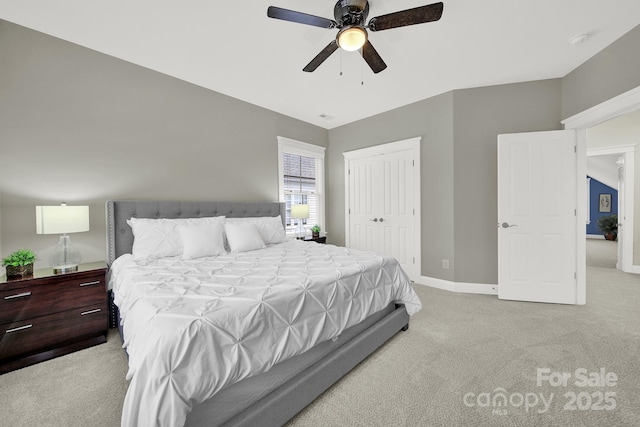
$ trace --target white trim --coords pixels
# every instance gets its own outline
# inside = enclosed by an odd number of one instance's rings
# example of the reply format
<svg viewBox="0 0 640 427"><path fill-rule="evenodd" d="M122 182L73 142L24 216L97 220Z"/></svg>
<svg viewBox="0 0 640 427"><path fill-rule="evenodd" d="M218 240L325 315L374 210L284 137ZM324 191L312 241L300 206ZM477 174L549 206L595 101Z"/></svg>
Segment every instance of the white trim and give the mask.
<svg viewBox="0 0 640 427"><path fill-rule="evenodd" d="M490 295L498 295L498 284L492 284L471 283L459 282L454 282L446 280L424 276L421 275L420 282L414 282L414 283L421 285L457 293L481 294Z"/></svg>
<svg viewBox="0 0 640 427"><path fill-rule="evenodd" d="M316 193L318 196L318 221L320 226L326 235L325 208L326 203L325 182L325 154L326 148L284 137L278 136L278 201L285 202L283 186L284 181L283 172L283 153L285 152L297 155L315 158L317 160L316 181Z"/></svg>
<svg viewBox="0 0 640 427"><path fill-rule="evenodd" d="M587 195L589 191L586 180L587 173L586 150L586 130L580 131L580 130L575 131L576 149L576 187L576 247L575 267L576 287L576 305L582 305L586 304L586 239L587 207Z"/></svg>
<svg viewBox="0 0 640 427"><path fill-rule="evenodd" d="M608 100L568 118L561 122L566 129L586 129L606 121L612 118L637 110L640 106L640 86Z"/></svg>
<svg viewBox="0 0 640 427"><path fill-rule="evenodd" d="M603 240L605 239L604 235L599 235L587 234L586 237L588 239L598 239Z"/></svg>
<svg viewBox="0 0 640 427"><path fill-rule="evenodd" d="M412 138L395 142L386 143L370 147L344 152L343 155L346 160L358 159L378 155L382 155L405 150L410 150L419 148L421 137Z"/></svg>
<svg viewBox="0 0 640 427"><path fill-rule="evenodd" d="M414 193L415 211L413 225L415 235L414 244L414 252L416 263L412 273L415 278L421 276L421 262L422 264L421 249L422 242L421 235L421 179L420 146L422 137L415 137L413 138L387 143L343 153L344 159L345 213L345 227L344 231L345 239L345 246L349 248L350 242L350 237L349 233L350 227L349 202L350 197L349 188L349 161L373 156L382 155L403 151L412 151L412 159L414 162Z"/></svg>
<svg viewBox="0 0 640 427"><path fill-rule="evenodd" d="M637 144L626 144L628 145L613 146L594 148L589 148L586 155L589 157L592 156L596 156L612 154L620 154L630 152L635 152Z"/></svg>
<svg viewBox="0 0 640 427"><path fill-rule="evenodd" d="M640 265L632 265L627 271L628 273L639 274L640 274Z"/></svg>

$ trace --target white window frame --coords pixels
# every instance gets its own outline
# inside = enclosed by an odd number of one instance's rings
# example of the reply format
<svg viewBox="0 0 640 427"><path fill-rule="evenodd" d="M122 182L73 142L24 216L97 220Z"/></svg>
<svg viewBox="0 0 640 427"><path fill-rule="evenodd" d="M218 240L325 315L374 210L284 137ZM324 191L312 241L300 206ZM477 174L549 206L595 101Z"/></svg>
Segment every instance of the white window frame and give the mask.
<svg viewBox="0 0 640 427"><path fill-rule="evenodd" d="M283 158L284 153L314 158L316 161L316 191L318 202L318 224L321 228L323 233L327 232L325 225L325 170L324 161L326 148L319 146L295 140L284 137L278 136L278 180L279 202L285 202L284 191L284 181Z"/></svg>

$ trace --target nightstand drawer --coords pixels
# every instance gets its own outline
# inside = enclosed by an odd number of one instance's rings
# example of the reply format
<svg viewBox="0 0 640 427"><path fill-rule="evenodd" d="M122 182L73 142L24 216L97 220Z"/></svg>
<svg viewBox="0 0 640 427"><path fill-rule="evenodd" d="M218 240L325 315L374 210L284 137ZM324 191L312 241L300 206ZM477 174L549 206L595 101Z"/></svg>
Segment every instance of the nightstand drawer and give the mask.
<svg viewBox="0 0 640 427"><path fill-rule="evenodd" d="M0 327L0 361L30 353L34 351L41 351L71 343L106 333L108 320L106 302L104 298L102 303L45 316L30 319L22 321L5 324Z"/></svg>
<svg viewBox="0 0 640 427"><path fill-rule="evenodd" d="M0 324L9 322L13 322L84 306L99 304L106 301L106 291L104 275L95 275L91 277L87 277L80 279L71 279L61 276L50 283L18 288L8 291L0 291Z"/></svg>

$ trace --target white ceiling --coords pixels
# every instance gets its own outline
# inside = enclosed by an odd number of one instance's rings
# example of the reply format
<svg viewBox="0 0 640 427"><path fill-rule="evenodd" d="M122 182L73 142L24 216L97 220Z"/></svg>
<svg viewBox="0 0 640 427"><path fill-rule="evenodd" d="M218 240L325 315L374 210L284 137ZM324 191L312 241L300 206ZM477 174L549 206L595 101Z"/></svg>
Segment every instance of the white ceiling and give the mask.
<svg viewBox="0 0 640 427"><path fill-rule="evenodd" d="M116 0L103 1L73 0L0 0L0 18L22 25L281 113L329 129L455 89L562 77L640 23L640 0L444 0L443 18L437 22L371 33L370 40L387 64L387 69L375 76L356 52L337 51L313 73L302 73L302 68L335 37L336 31L271 19L266 16L267 6L272 5L333 19L334 0L246 0L242 1ZM431 3L436 0L370 0L370 17ZM592 35L584 44L572 45L569 40L582 32Z"/></svg>

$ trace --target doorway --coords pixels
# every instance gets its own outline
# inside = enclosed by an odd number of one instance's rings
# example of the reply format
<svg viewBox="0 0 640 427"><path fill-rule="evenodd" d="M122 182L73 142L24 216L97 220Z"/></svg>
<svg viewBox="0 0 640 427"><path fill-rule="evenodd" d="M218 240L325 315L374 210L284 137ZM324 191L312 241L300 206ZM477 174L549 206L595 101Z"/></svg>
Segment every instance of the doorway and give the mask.
<svg viewBox="0 0 640 427"><path fill-rule="evenodd" d="M636 133L640 136L640 111L628 114L588 129L587 136L587 143L589 147L587 151L587 174L617 191L612 200L617 202L615 211L618 217L617 243L610 243L616 246L617 254L616 268L624 272L633 272L634 235L635 177L635 145L615 145L615 144L628 141L616 135L625 134L632 135ZM597 222L597 218L587 218L592 223Z"/></svg>
<svg viewBox="0 0 640 427"><path fill-rule="evenodd" d="M587 141L587 130L616 117L640 110L640 86L562 121L564 128L576 130L577 136L577 150L578 158L577 177L583 184L577 195L577 212L578 222L582 224L582 232L578 233L576 244L577 266L577 283L578 299L577 304L586 304L586 234L584 226L586 222L586 207L587 203L586 196L586 165ZM630 272L640 273L640 267L633 264Z"/></svg>

